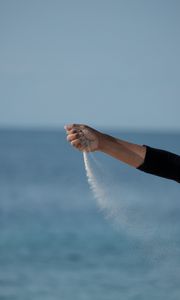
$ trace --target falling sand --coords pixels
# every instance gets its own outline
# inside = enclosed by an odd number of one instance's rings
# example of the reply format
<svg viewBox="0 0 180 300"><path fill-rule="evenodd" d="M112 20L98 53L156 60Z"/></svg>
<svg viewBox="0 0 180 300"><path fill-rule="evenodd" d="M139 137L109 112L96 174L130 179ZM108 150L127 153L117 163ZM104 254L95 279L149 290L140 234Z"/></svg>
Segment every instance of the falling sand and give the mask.
<svg viewBox="0 0 180 300"><path fill-rule="evenodd" d="M103 184L103 180L98 177L92 165L88 156L87 152L83 152L83 156L86 173L86 174L91 191L92 190L94 197L96 200L99 208L104 214L107 219L111 219L112 222L116 225L120 224L118 223L121 223L121 227L127 225L126 215L124 214L123 213L123 208L120 202L118 203L114 200L112 195L110 196L109 192L110 192L107 188L106 184ZM92 156L95 161L95 162L97 166L97 161L95 160L93 156Z"/></svg>
<svg viewBox="0 0 180 300"><path fill-rule="evenodd" d="M160 210L157 209L157 217L156 215L152 221L151 217L151 213L150 213L153 208L154 202L145 200L144 194L138 194L137 189L135 192L129 188L122 186L117 186L109 183L109 178L105 175L104 177L104 168L100 169L100 165L92 153L83 152L83 156L87 179L91 190L99 208L103 213L106 219L110 220L115 228L133 236L145 240L153 240L158 238L159 234L158 230L160 229L159 224L159 217L163 215L162 209ZM96 168L92 162L91 157L96 164Z"/></svg>

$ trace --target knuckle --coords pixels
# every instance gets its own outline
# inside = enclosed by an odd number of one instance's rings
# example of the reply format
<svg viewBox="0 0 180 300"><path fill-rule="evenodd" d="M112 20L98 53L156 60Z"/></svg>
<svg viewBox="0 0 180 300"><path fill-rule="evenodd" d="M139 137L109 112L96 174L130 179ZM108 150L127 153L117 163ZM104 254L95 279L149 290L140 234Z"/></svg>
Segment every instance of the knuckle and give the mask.
<svg viewBox="0 0 180 300"><path fill-rule="evenodd" d="M81 138L80 137L79 133L75 133L75 138L77 139Z"/></svg>

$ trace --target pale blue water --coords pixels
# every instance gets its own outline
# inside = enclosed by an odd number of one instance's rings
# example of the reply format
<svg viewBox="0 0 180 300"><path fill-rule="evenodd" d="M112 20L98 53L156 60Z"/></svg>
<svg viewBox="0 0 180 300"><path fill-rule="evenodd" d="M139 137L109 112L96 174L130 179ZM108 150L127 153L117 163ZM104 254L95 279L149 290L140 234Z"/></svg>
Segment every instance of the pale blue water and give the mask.
<svg viewBox="0 0 180 300"><path fill-rule="evenodd" d="M100 211L88 187L81 153L73 150L66 141L64 131L20 131L0 130L0 300L54 300L58 299L67 300L142 300L180 300L180 184L139 172L121 164L117 161L96 153L96 157L104 166L104 182L108 189L109 195L115 197L115 200L125 206L126 224L114 226L113 220L106 220L104 213ZM180 153L180 134L126 133L114 132L115 135L136 142L166 149ZM119 218L124 217L121 211Z"/></svg>

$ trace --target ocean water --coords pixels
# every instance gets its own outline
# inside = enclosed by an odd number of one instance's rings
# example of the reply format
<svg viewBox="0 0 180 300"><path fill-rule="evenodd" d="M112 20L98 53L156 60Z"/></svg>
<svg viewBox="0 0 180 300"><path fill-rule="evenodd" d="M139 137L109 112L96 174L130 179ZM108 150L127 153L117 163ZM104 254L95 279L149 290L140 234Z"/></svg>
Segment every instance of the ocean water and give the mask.
<svg viewBox="0 0 180 300"><path fill-rule="evenodd" d="M0 300L93 300L180 300L180 185L175 182L149 175L131 168L105 155L98 153L89 156L89 160L98 183L109 206L104 209L97 202L89 188L85 172L82 154L69 146L64 131L12 130L2 129L0 133ZM113 132L109 131L110 134L135 142L169 150L180 154L180 133L147 133ZM108 213L113 209L114 213Z"/></svg>

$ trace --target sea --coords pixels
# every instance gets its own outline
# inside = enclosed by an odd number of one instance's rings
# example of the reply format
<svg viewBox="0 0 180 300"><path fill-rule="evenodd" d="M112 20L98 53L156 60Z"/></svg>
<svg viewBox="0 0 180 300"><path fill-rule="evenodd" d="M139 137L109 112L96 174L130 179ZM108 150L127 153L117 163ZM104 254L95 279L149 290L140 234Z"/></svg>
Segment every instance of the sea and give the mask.
<svg viewBox="0 0 180 300"><path fill-rule="evenodd" d="M63 129L9 129L1 128L0 133L0 300L153 300L180 300L180 186L177 182L150 175L132 168L102 153L93 153L88 159L98 179L98 183L103 191L100 202L95 198L87 180L82 153L72 148L66 140L66 135ZM180 132L132 132L117 130L113 130L106 128L106 132L122 139L170 151L179 154L180 150ZM107 205L103 208L104 198Z"/></svg>

